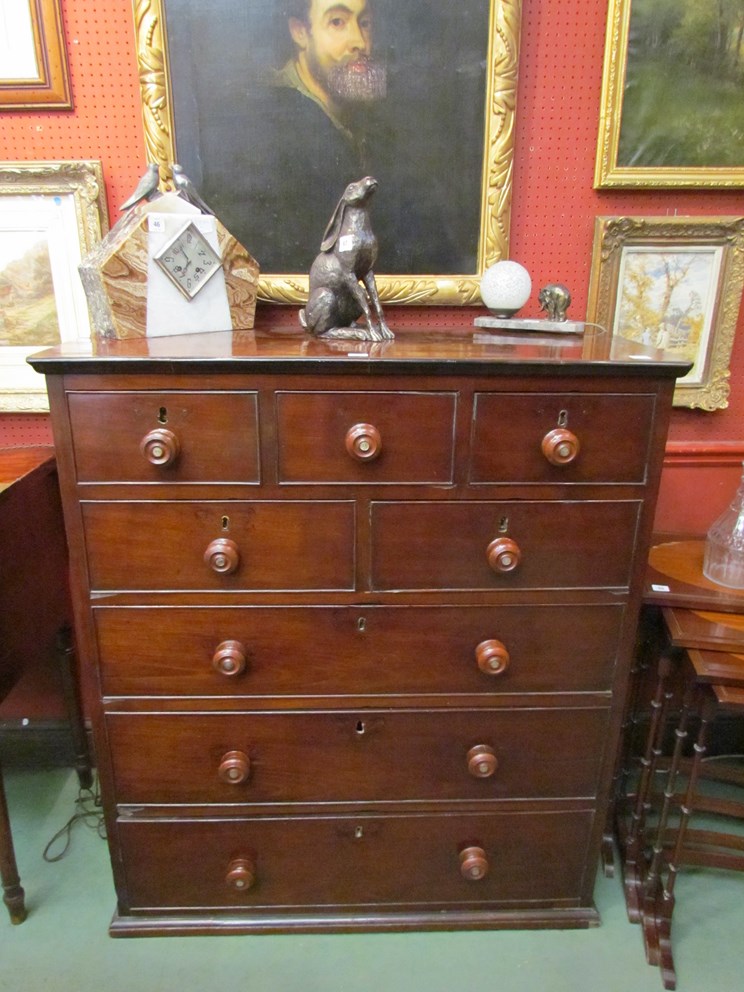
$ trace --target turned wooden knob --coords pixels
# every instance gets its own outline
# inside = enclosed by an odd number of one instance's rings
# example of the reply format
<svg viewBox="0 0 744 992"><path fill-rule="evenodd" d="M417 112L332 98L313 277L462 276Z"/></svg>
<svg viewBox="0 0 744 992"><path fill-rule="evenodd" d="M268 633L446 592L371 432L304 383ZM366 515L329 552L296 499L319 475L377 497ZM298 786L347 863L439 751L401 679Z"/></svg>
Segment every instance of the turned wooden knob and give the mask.
<svg viewBox="0 0 744 992"><path fill-rule="evenodd" d="M508 650L501 641L494 639L489 639L478 644L475 650L475 654L478 667L483 673L493 676L503 674L510 662L510 656Z"/></svg>
<svg viewBox="0 0 744 992"><path fill-rule="evenodd" d="M251 858L235 858L229 863L227 872L225 878L227 885L236 890L243 891L250 889L255 884L256 878L256 873L255 864Z"/></svg>
<svg viewBox="0 0 744 992"><path fill-rule="evenodd" d="M488 563L492 570L499 573L508 573L517 568L521 559L521 550L515 541L506 537L501 537L493 540L489 545L486 552Z"/></svg>
<svg viewBox="0 0 744 992"><path fill-rule="evenodd" d="M236 571L240 562L240 556L237 544L230 539L220 538L211 541L204 553L204 561L213 571L219 574L230 574Z"/></svg>
<svg viewBox="0 0 744 992"><path fill-rule="evenodd" d="M218 770L218 775L221 781L230 785L238 785L244 783L248 778L250 774L250 759L244 752L236 750L226 752L222 758Z"/></svg>
<svg viewBox="0 0 744 992"><path fill-rule="evenodd" d="M371 424L362 423L353 426L346 432L345 444L347 452L354 458L360 461L372 461L378 457L382 449L382 440L379 431Z"/></svg>
<svg viewBox="0 0 744 992"><path fill-rule="evenodd" d="M472 846L464 849L460 852L460 870L463 877L469 881L478 881L484 878L489 872L489 863L485 851L480 846Z"/></svg>
<svg viewBox="0 0 744 992"><path fill-rule="evenodd" d="M568 465L576 459L579 453L580 445L578 438L572 432L565 428L558 427L547 433L542 441L542 451L545 457L552 465L559 466Z"/></svg>
<svg viewBox="0 0 744 992"><path fill-rule="evenodd" d="M245 649L241 642L234 640L225 640L218 645L212 659L212 666L219 674L227 676L237 676L245 670L246 664L246 658Z"/></svg>
<svg viewBox="0 0 744 992"><path fill-rule="evenodd" d="M498 764L498 760L492 747L482 744L471 747L467 754L467 763L468 771L473 777L480 778L487 778L492 776L496 771Z"/></svg>
<svg viewBox="0 0 744 992"><path fill-rule="evenodd" d="M163 428L151 430L140 442L140 450L147 461L151 464L157 466L167 466L173 464L178 457L180 450L180 444L176 435L170 430Z"/></svg>

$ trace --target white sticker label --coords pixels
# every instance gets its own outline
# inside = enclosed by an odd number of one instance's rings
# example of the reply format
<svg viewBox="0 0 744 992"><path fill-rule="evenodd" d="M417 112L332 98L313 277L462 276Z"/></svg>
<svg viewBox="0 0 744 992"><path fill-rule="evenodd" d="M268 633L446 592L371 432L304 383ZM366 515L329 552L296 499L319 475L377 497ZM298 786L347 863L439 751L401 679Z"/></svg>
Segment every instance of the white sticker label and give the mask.
<svg viewBox="0 0 744 992"><path fill-rule="evenodd" d="M653 592L666 593L670 592L670 587L666 585L652 584L651 588Z"/></svg>
<svg viewBox="0 0 744 992"><path fill-rule="evenodd" d="M340 238L338 243L339 245L339 250L343 252L346 251L352 250L354 246L354 237L351 235L345 235Z"/></svg>

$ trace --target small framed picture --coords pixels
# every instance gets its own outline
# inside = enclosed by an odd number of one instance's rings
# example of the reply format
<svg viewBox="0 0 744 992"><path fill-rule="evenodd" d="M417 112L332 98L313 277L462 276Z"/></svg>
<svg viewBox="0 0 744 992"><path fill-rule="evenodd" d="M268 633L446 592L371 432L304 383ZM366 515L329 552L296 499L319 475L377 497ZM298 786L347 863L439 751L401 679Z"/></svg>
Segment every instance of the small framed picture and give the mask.
<svg viewBox="0 0 744 992"><path fill-rule="evenodd" d="M0 0L0 110L22 110L29 111L72 108L70 80L61 9L61 0Z"/></svg>
<svg viewBox="0 0 744 992"><path fill-rule="evenodd" d="M658 349L665 358L692 362L692 369L678 382L674 398L675 405L714 411L728 406L730 358L744 284L744 217L600 217L596 219L587 319L606 327L613 335Z"/></svg>
<svg viewBox="0 0 744 992"><path fill-rule="evenodd" d="M25 362L30 353L61 342L91 337L87 303L77 268L82 259L101 238L108 227L102 169L99 161L69 161L65 162L0 162L0 375L0 411L33 412L48 410L44 379Z"/></svg>

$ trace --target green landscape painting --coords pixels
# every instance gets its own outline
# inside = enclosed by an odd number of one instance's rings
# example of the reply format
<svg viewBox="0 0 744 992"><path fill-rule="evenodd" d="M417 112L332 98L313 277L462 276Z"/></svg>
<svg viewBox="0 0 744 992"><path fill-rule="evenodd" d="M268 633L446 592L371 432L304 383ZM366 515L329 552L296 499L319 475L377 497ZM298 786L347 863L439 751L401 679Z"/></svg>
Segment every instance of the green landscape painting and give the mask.
<svg viewBox="0 0 744 992"><path fill-rule="evenodd" d="M632 0L629 30L626 75L617 162L619 167L720 168L744 167L744 0Z"/></svg>

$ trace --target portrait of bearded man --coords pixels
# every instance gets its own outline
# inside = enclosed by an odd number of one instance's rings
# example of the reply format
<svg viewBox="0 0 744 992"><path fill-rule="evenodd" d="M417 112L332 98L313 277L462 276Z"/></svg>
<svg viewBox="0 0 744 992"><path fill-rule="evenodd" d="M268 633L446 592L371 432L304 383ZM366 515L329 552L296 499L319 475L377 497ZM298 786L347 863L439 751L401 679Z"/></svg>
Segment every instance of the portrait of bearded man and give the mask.
<svg viewBox="0 0 744 992"><path fill-rule="evenodd" d="M372 174L380 183L371 218L379 244L379 270L386 273L474 272L476 268L483 149L485 73L488 50L489 0L463 0L455 12L445 0L260 0L236 7L227 0L214 0L229 9L228 28L217 32L217 17L198 13L194 0L165 0L178 159L226 226L259 260L263 274L304 273L313 260L336 202L348 183ZM207 48L216 54L220 72L200 61L199 52Z"/></svg>

